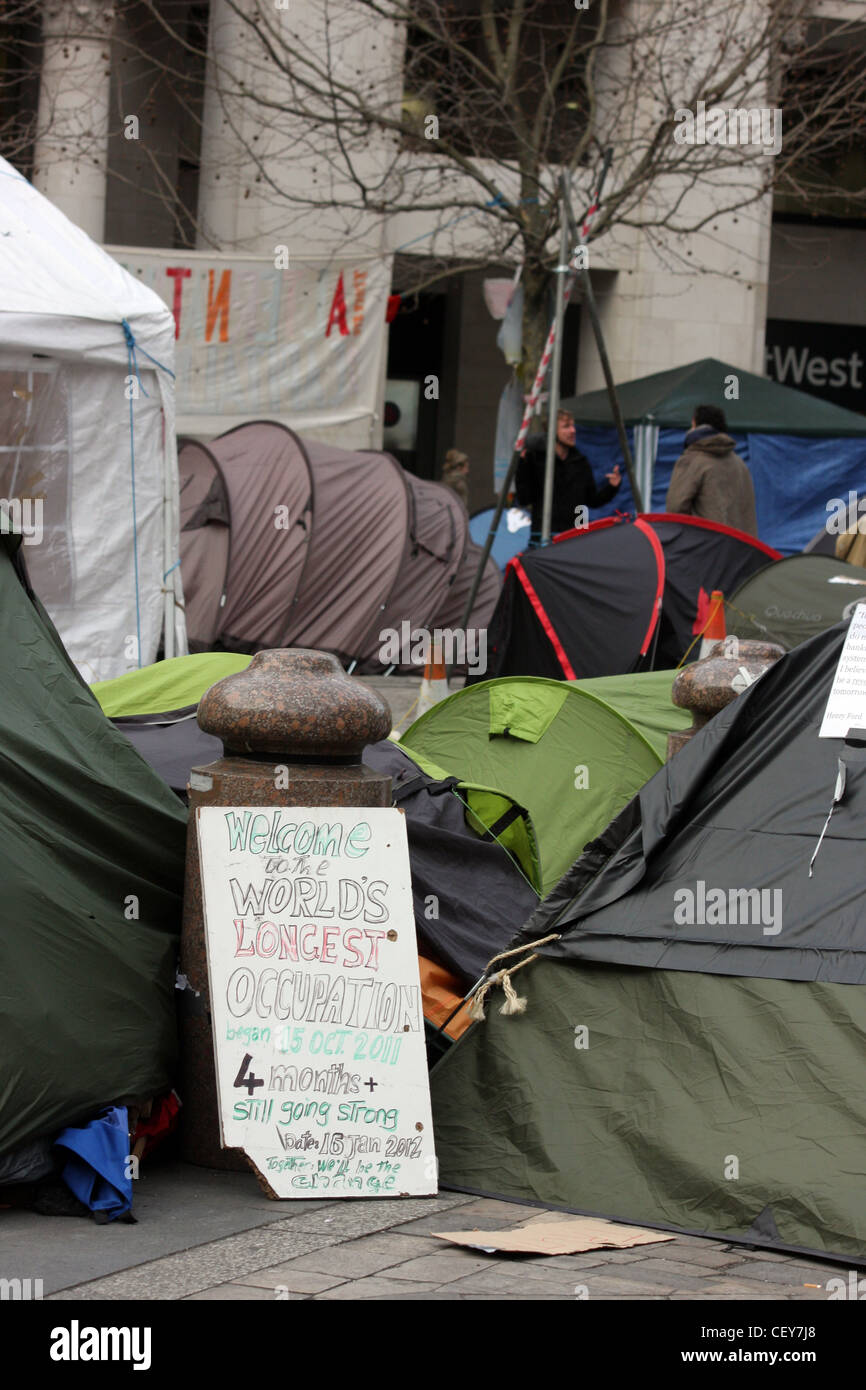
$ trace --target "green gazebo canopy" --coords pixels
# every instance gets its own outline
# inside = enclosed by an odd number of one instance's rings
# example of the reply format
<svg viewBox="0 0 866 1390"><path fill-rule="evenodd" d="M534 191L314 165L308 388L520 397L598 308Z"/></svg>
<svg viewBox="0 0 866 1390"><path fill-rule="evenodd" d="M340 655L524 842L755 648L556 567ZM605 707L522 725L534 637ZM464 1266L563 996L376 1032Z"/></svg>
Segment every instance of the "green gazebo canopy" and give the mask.
<svg viewBox="0 0 866 1390"><path fill-rule="evenodd" d="M646 376L617 386L617 396L626 425L650 422L662 428L689 428L695 404L716 404L724 410L730 429L736 433L788 434L805 436L848 437L866 436L866 417L713 358L706 358L694 363ZM599 390L562 400L562 408L572 411L579 426L614 426L607 390ZM739 399L731 400L725 398L726 377L737 376Z"/></svg>

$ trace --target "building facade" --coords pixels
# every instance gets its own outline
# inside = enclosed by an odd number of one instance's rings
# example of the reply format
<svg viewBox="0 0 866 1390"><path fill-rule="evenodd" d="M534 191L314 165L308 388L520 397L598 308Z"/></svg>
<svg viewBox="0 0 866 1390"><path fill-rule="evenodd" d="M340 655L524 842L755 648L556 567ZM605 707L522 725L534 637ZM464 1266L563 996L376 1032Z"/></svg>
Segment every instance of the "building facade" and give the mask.
<svg viewBox="0 0 866 1390"><path fill-rule="evenodd" d="M514 253L489 233L489 218L406 209L389 216L342 207L344 171L319 133L312 139L302 111L274 122L267 113L286 106L286 77L279 64L263 61L260 40L251 30L256 0L113 4L108 0L44 0L30 18L31 51L39 53L37 78L18 98L36 114L36 139L21 154L20 168L89 235L113 248L180 248L270 257L285 242L295 254L338 255L347 247L393 264L395 289L423 285L407 295L391 328L387 380L403 426L391 438L407 466L438 477L446 450L453 445L471 456L471 507L491 499L497 407L512 372L496 342L499 326L485 305L484 280L514 274ZM681 236L653 226L665 201L683 196L675 179L659 179L630 218L591 246L590 268L615 379L622 381L708 356L771 376L866 413L866 219L827 201L815 208L758 194L757 165L728 175L741 181L745 206L724 212L732 197L708 176L687 190L694 230ZM321 0L276 0L269 21L294 53L301 44L311 73L326 58L333 75L405 108L403 65L407 35L401 27L359 23L357 7L331 0L325 25ZM592 334L579 306L569 312L562 389L592 390L604 384ZM617 132L625 119L639 132L654 94L638 86L626 118L616 105L624 49L612 51L599 81L598 128ZM388 174L394 150L385 137L357 142L350 165L370 187ZM815 12L840 23L857 17L860 0L821 0ZM866 144L852 146L844 177L866 187ZM681 40L684 73L713 40L701 31ZM617 17L624 25L652 15L654 0L624 0ZM416 156L413 173L426 197L439 165L432 143L426 174ZM591 170L574 194L577 211L586 206ZM458 209L465 194L458 182L449 194ZM450 264L464 273L441 279ZM756 23L765 0L754 0ZM432 271L425 286L422 262Z"/></svg>

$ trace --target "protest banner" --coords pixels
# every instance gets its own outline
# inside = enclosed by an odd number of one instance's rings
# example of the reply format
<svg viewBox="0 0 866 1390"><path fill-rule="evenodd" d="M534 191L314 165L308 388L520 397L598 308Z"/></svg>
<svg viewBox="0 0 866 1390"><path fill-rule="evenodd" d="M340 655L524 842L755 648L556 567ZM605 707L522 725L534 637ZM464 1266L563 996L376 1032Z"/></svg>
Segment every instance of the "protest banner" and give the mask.
<svg viewBox="0 0 866 1390"><path fill-rule="evenodd" d="M196 810L222 1145L243 1149L272 1196L300 1198L427 1195L438 1190L405 819L392 808L201 807Z"/></svg>
<svg viewBox="0 0 866 1390"><path fill-rule="evenodd" d="M275 419L302 434L356 448L381 447L381 392L387 340L386 313L391 277L390 257L360 257L314 261L289 254L288 247L277 247L275 256L229 256L217 253L143 250L109 248L119 262L163 299L175 317L176 412L178 433L208 439L249 420Z"/></svg>

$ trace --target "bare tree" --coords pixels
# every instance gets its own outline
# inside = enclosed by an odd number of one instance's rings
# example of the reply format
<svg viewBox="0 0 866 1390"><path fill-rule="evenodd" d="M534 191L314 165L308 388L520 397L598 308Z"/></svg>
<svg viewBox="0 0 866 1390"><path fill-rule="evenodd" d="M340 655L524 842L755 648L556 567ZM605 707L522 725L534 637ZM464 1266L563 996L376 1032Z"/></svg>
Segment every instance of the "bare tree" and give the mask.
<svg viewBox="0 0 866 1390"><path fill-rule="evenodd" d="M726 216L758 208L770 195L802 211L833 197L835 210L863 207L866 191L851 152L862 149L866 115L866 24L852 20L811 19L808 0L567 0L211 0L209 47L178 16L184 5L139 0L167 41L156 64L174 85L208 78L208 96L187 103L212 136L200 177L231 182L233 168L238 195L273 211L274 229L329 218L329 234L357 238L378 227L426 226L407 239L418 256L415 288L466 267L521 262L524 301L522 378L532 377L548 325L550 273L557 260L559 174L570 172L579 215L588 207L603 148L613 146L615 160L591 239L650 239L661 264L696 273L708 267L699 250ZM782 139L747 113L781 111ZM198 239L219 245L220 235L200 216ZM687 112L698 120L702 102L706 122L688 137ZM731 114L710 134L713 107ZM122 43L135 46L135 29L128 27Z"/></svg>

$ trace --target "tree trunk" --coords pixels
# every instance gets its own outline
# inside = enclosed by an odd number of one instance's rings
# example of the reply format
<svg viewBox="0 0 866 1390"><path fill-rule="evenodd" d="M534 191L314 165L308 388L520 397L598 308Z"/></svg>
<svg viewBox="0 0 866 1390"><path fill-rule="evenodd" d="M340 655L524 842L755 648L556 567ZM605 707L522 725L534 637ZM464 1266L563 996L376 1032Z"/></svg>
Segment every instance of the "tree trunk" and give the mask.
<svg viewBox="0 0 866 1390"><path fill-rule="evenodd" d="M524 298L522 321L522 357L520 370L521 382L526 393L530 392L546 342L549 326L549 273L539 262L527 259L522 276Z"/></svg>

